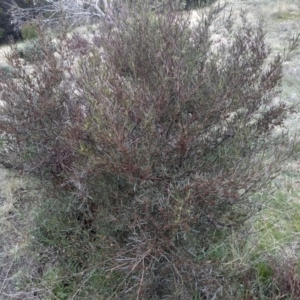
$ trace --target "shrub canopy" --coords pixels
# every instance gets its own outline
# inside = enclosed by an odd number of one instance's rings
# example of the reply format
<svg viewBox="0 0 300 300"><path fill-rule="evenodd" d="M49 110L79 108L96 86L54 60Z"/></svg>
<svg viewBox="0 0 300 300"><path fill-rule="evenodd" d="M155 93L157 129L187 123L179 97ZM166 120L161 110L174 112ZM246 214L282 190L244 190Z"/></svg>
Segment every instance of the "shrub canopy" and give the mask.
<svg viewBox="0 0 300 300"><path fill-rule="evenodd" d="M118 296L129 290L143 299L152 296L172 295L190 300L195 291L194 283L207 276L205 262L197 261L198 256L232 229L238 227L257 210L258 205L251 196L265 185L278 170L281 162L286 156L285 141L272 133L274 128L281 125L289 109L282 103L273 101L280 91L283 58L279 55L267 62L271 51L265 44L265 34L260 23L254 26L241 14L241 26L234 31L231 26L218 27L221 6L212 7L199 15L199 22L192 26L188 15L181 13L172 5L162 14L156 14L145 5L127 7L125 3L117 17L117 27L109 23L101 23L90 39L76 35L58 40L55 53L50 40L42 35L39 42L44 59L34 62L30 72L15 48L9 61L16 71L14 80L0 77L2 105L0 124L3 141L1 153L4 160L51 183L57 196L67 193L80 212L84 228L103 236L103 250L111 260L103 268L120 272L125 278L115 291Z"/></svg>

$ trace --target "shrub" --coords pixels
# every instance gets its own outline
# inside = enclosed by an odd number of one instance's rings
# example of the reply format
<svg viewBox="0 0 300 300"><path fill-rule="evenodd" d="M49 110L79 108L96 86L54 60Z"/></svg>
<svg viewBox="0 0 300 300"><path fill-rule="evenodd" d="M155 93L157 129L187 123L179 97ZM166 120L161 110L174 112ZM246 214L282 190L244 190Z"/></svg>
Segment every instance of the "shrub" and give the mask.
<svg viewBox="0 0 300 300"><path fill-rule="evenodd" d="M37 26L36 24L28 23L28 22L24 24L21 29L21 32L23 40L27 40L36 39L38 36L38 31Z"/></svg>
<svg viewBox="0 0 300 300"><path fill-rule="evenodd" d="M206 7L206 5L210 5L212 3L216 1L214 0L185 0L184 2L183 0L185 9L189 9L194 8L205 5Z"/></svg>
<svg viewBox="0 0 300 300"><path fill-rule="evenodd" d="M0 29L0 39L2 39L4 35L4 31L1 27Z"/></svg>
<svg viewBox="0 0 300 300"><path fill-rule="evenodd" d="M80 33L74 33L71 38L67 39L68 47L73 52L78 55L79 54L84 55L88 54L90 50L89 43L87 39L83 37L81 37Z"/></svg>
<svg viewBox="0 0 300 300"><path fill-rule="evenodd" d="M269 267L272 273L271 272L272 277L270 276L272 280L270 286L271 284L273 294L278 295L283 295L288 298L293 300L295 299L299 299L300 295L300 285L298 259L296 252L291 255L293 249L289 249L288 248L289 252L283 249L282 249L279 257L269 257L268 259Z"/></svg>
<svg viewBox="0 0 300 300"><path fill-rule="evenodd" d="M0 77L3 79L1 80L10 79L13 77L13 69L8 65L0 65Z"/></svg>
<svg viewBox="0 0 300 300"><path fill-rule="evenodd" d="M258 204L251 197L256 191L264 187L278 171L287 154L284 139L273 135L272 128L281 125L289 109L282 103L274 104L273 99L279 92L284 58L277 56L267 64L270 51L264 42L265 34L260 23L256 26L249 24L245 16L241 16L242 26L235 31L227 28L227 43L215 44L211 41L219 26L214 26L223 7L211 7L196 26L191 27L188 17L174 9L172 4L163 14L155 14L144 4L127 9L125 3L112 23L101 23L99 33L92 39L90 53L84 52L76 57L77 48L63 38L58 42L57 51L61 57L58 63L46 37L39 37L44 60L34 61L34 71L29 75L15 50L10 59L12 66L20 71L14 82L0 82L4 104L0 124L5 145L2 149L2 158L52 184L51 195L69 194L64 199L71 202L83 230L92 231L94 235L104 237L102 245L109 263L100 264L103 269L119 273L124 279L113 289L117 299L134 294L140 299L170 297L174 299L190 299L200 292L200 286L210 286L214 294L217 281L212 279L206 263L196 259L199 255L228 234L232 228L238 228L257 210Z"/></svg>
<svg viewBox="0 0 300 300"><path fill-rule="evenodd" d="M45 55L43 47L38 40L33 40L31 41L27 41L22 45L18 47L18 53L19 57L25 60L30 63L36 62L37 61L41 61L44 59ZM54 52L55 48L53 44L49 44L47 50L47 52L52 51Z"/></svg>
<svg viewBox="0 0 300 300"><path fill-rule="evenodd" d="M214 2L216 2L216 0L177 0L173 1L173 6L175 2L176 8L188 10L211 5ZM156 11L161 11L165 7L166 7L171 3L167 0L147 0L149 1L145 1L149 4L149 8ZM129 2L134 3L135 6L138 3L143 2L139 0L132 0Z"/></svg>

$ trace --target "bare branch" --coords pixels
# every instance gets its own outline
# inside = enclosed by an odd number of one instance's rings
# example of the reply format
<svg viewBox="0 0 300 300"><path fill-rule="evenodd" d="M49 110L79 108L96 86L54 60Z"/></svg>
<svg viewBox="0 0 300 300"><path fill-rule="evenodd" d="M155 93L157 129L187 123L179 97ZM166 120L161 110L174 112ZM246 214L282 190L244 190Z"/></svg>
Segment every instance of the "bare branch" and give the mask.
<svg viewBox="0 0 300 300"><path fill-rule="evenodd" d="M100 0L47 0L44 4L40 5L35 3L34 7L24 8L20 7L15 1L10 6L10 10L12 17L12 24L18 29L20 29L26 21L34 22L42 18L43 23L52 27L59 25L63 19L67 23L70 28L80 24L86 24L101 19L107 18L109 12L111 12L112 2L114 1Z"/></svg>

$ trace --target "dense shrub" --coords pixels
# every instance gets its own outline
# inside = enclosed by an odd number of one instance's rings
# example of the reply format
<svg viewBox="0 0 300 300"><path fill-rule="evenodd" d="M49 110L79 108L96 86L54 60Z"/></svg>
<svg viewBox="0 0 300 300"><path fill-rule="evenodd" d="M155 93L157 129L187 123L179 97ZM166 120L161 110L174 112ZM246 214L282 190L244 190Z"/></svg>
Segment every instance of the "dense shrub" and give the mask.
<svg viewBox="0 0 300 300"><path fill-rule="evenodd" d="M4 31L1 27L0 30L0 38L1 40L4 35Z"/></svg>
<svg viewBox="0 0 300 300"><path fill-rule="evenodd" d="M43 60L45 56L45 53L43 47L38 40L34 39L35 40L27 41L19 46L18 47L17 49L19 57L31 64L32 63ZM47 54L49 51L54 52L55 50L55 46L52 44L47 46Z"/></svg>
<svg viewBox="0 0 300 300"><path fill-rule="evenodd" d="M11 79L13 76L13 69L8 65L0 65L0 77L7 79Z"/></svg>
<svg viewBox="0 0 300 300"><path fill-rule="evenodd" d="M26 23L25 23L21 29L21 33L23 40L27 40L34 39L38 37L38 33L37 26L34 24L32 24L28 22Z"/></svg>
<svg viewBox="0 0 300 300"><path fill-rule="evenodd" d="M68 47L71 51L78 55L85 55L89 53L90 49L90 44L88 40L84 37L81 36L80 33L74 33L71 38L69 38L67 39Z"/></svg>
<svg viewBox="0 0 300 300"><path fill-rule="evenodd" d="M235 31L230 28L222 29L227 42L212 42L219 26L215 26L222 7L216 6L202 15L198 24L191 28L189 17L180 13L172 6L162 14L154 14L145 4L127 10L125 5L116 17L117 23L101 23L92 41L68 40L65 35L57 43L57 53L51 51L51 41L44 36L39 39L43 60L34 60L33 70L29 73L15 48L9 62L19 73L14 81L0 80L0 87L4 104L1 112L0 127L4 143L1 151L2 159L52 184L51 196L59 197L63 192L83 230L91 232L98 238L103 236L102 245L110 263L100 264L103 269L118 272L123 278L115 289L116 298L127 297L132 293L143 299L170 297L174 299L191 299L200 293L200 287L211 285L212 291L218 282L211 279L210 267L196 257L235 228L239 227L259 206L250 196L263 187L278 170L286 154L284 139L274 136L271 129L281 125L289 109L282 103L272 103L280 90L283 58L277 56L267 64L270 51L264 42L265 34L260 23L256 26L248 23L245 16L241 16L241 26ZM90 51L78 52L77 43L90 46Z"/></svg>
<svg viewBox="0 0 300 300"><path fill-rule="evenodd" d="M184 3L185 9L189 9L194 8L201 6L208 5L216 1L217 0L187 0L183 1Z"/></svg>
<svg viewBox="0 0 300 300"><path fill-rule="evenodd" d="M177 8L182 9L188 10L191 9L208 6L213 3L217 1L215 0L176 0L174 1L173 2L173 6L175 2L177 6ZM170 4L170 1L166 0L151 0L145 1L135 0L131 0L130 2L135 4L142 2L146 2L150 5L150 9L157 10L159 11L169 4Z"/></svg>
<svg viewBox="0 0 300 300"><path fill-rule="evenodd" d="M15 31L13 26L10 21L10 15L7 8L6 1L1 1L0 4L0 44L3 44L4 42L8 42L9 38L13 37L12 36L16 39L18 37L18 33Z"/></svg>

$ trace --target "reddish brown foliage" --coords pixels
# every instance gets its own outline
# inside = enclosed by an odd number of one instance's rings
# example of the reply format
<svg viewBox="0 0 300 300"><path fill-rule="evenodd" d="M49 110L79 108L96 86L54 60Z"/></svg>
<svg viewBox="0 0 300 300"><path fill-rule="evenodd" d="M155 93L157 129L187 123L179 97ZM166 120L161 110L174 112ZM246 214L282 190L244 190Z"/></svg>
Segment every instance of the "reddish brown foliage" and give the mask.
<svg viewBox="0 0 300 300"><path fill-rule="evenodd" d="M189 300L194 292L194 283L202 268L194 259L198 252L214 242L220 232L241 224L257 209L250 196L267 183L270 177L278 171L278 165L287 153L278 150L283 142L271 136L273 126L281 125L288 110L283 103L273 104L282 76L283 58L278 57L266 66L270 50L265 46L262 25L251 26L242 15L242 26L236 32L228 31L228 45L212 46L213 25L220 11L219 7L211 9L193 29L187 17L170 8L165 14L155 15L144 6L138 9L124 10L119 14L118 29L103 24L93 41L85 41L83 37L58 42L59 62L53 52L47 50L47 40L41 36L44 60L34 63L34 73L28 74L22 61L14 51L10 62L17 71L15 80L1 80L3 106L0 126L5 142L1 152L4 157L47 180L52 180L54 187L64 189L74 194L80 203L89 203L88 207L98 207L89 211L95 227L103 231L113 246L110 254L113 261L111 269L126 273L123 290L134 290L140 298L170 294Z"/></svg>

